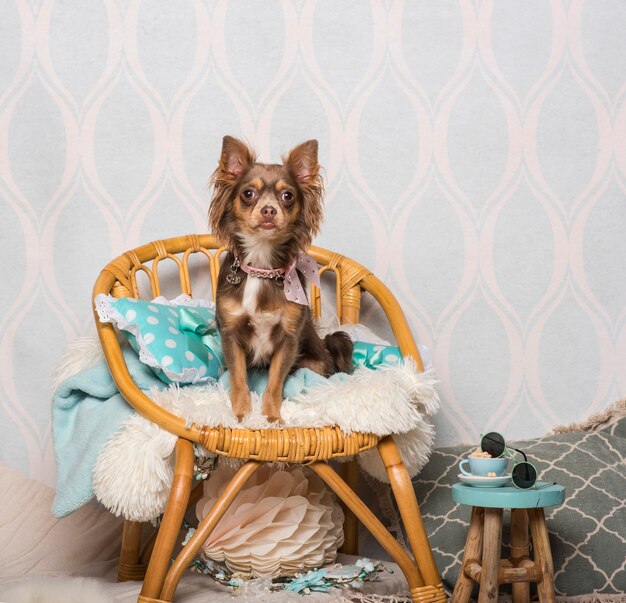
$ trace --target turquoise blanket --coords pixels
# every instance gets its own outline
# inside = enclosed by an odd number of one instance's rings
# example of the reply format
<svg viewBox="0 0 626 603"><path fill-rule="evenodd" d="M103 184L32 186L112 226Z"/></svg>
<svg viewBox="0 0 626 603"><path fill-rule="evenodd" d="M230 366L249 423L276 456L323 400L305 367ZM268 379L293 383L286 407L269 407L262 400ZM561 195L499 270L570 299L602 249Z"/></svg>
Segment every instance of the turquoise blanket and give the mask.
<svg viewBox="0 0 626 603"><path fill-rule="evenodd" d="M104 359L91 367L63 381L54 393L52 403L52 424L56 466L56 492L51 512L57 517L65 516L85 504L93 497L92 472L99 452L108 439L118 431L122 422L134 412L118 391ZM123 353L132 376L139 388L145 392L153 387L167 387L148 366L140 362L136 353L127 347Z"/></svg>

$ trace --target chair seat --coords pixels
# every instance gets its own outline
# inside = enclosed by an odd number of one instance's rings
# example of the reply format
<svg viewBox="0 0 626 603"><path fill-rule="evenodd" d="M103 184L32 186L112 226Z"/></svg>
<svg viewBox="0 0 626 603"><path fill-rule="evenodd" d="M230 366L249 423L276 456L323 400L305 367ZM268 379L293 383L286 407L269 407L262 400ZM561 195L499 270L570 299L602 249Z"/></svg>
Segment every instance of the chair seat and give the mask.
<svg viewBox="0 0 626 603"><path fill-rule="evenodd" d="M209 451L226 457L247 460L288 462L297 463L328 460L336 457L353 456L378 445L380 437L373 434L356 433L346 434L337 427L306 428L300 427L289 427L280 429L260 429L254 430L223 427L213 428L204 426L200 428L200 443Z"/></svg>

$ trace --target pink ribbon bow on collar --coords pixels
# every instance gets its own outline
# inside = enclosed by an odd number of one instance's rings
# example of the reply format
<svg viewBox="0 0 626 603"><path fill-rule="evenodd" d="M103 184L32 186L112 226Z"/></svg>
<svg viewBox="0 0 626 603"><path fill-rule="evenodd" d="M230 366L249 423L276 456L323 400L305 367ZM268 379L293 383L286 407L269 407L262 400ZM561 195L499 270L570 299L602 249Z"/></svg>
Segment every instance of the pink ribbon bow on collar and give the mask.
<svg viewBox="0 0 626 603"><path fill-rule="evenodd" d="M304 253L299 253L297 257L290 265L287 269L284 276L284 291L286 298L290 301L304 305L308 305L308 300L305 292L297 272L301 272L307 279L319 287L320 283L319 273L317 268L317 264L313 258Z"/></svg>

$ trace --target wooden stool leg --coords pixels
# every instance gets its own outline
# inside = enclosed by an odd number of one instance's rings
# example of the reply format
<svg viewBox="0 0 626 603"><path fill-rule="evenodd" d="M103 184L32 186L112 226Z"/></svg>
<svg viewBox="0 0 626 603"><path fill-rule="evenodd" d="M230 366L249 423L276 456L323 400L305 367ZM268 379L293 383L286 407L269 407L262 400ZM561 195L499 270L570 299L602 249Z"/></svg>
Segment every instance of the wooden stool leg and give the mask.
<svg viewBox="0 0 626 603"><path fill-rule="evenodd" d="M410 546L422 577L426 585L440 585L441 581L434 559L433 553L425 531L412 482L392 437L388 436L382 439L377 446L386 469L398 508L406 531Z"/></svg>
<svg viewBox="0 0 626 603"><path fill-rule="evenodd" d="M515 568L519 567L532 566L533 564L529 556L530 551L529 542L529 525L527 513L525 509L511 509L511 550L510 559L511 565ZM513 603L529 603L530 599L530 586L529 582L512 582L512 597Z"/></svg>
<svg viewBox="0 0 626 603"><path fill-rule="evenodd" d="M358 519L349 507L342 503L344 514L344 542L339 552L352 555L358 555ZM352 490L358 492L359 476L359 467L356 459L339 464L339 474Z"/></svg>
<svg viewBox="0 0 626 603"><path fill-rule="evenodd" d="M483 538L483 525L484 509L479 507L472 507L472 513L465 546L463 560L458 578L451 599L452 603L468 603L470 599L474 582L465 572L465 568L469 563L478 562L481 557Z"/></svg>
<svg viewBox="0 0 626 603"><path fill-rule="evenodd" d="M484 513L484 538L483 542L482 567L480 582L480 589L478 603L490 603L498 601L498 573L500 561L503 510L498 508L485 508Z"/></svg>
<svg viewBox="0 0 626 603"><path fill-rule="evenodd" d="M528 509L534 553L534 561L541 573L541 581L537 583L538 596L541 603L554 603L555 599L554 582L554 571L550 545L548 535L543 508Z"/></svg>
<svg viewBox="0 0 626 603"><path fill-rule="evenodd" d="M175 471L172 486L151 557L141 593L138 600L143 601L157 598L160 594L166 574L171 562L171 558L187 506L192 484L194 454L192 442L179 438L176 444L176 454Z"/></svg>

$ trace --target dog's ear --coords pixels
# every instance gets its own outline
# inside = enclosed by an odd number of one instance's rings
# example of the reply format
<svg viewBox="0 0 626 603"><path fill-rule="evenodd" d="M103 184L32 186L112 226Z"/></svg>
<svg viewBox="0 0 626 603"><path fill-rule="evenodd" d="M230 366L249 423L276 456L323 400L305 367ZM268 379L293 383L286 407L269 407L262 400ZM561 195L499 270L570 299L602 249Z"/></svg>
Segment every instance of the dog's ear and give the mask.
<svg viewBox="0 0 626 603"><path fill-rule="evenodd" d="M318 177L319 173L318 154L318 144L317 140L309 140L293 148L287 155L283 157L283 164L287 167L298 182L300 186L306 186Z"/></svg>
<svg viewBox="0 0 626 603"><path fill-rule="evenodd" d="M220 177L224 180L229 181L236 181L255 162L256 158L254 153L245 143L240 140L230 136L225 136L223 140L221 156L219 162Z"/></svg>
<svg viewBox="0 0 626 603"><path fill-rule="evenodd" d="M214 192L209 211L209 223L213 234L221 244L227 244L229 236L226 224L226 213L236 184L241 176L254 162L256 158L253 151L243 142L230 136L224 136L222 150L218 165L211 178L210 184L214 186Z"/></svg>
<svg viewBox="0 0 626 603"><path fill-rule="evenodd" d="M320 167L318 163L318 140L309 140L293 148L283 159L284 164L296 180L303 194L303 217L311 237L317 233L321 224L323 212L322 207L323 183L320 174Z"/></svg>

